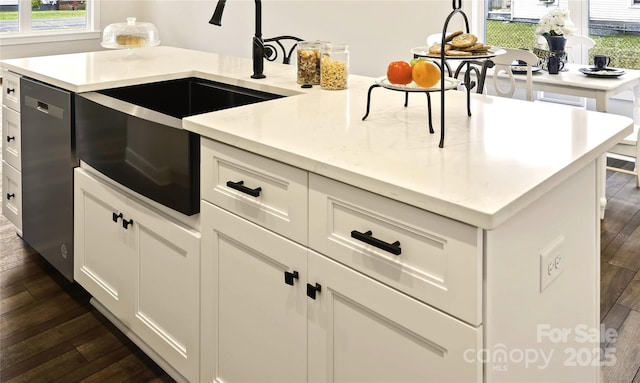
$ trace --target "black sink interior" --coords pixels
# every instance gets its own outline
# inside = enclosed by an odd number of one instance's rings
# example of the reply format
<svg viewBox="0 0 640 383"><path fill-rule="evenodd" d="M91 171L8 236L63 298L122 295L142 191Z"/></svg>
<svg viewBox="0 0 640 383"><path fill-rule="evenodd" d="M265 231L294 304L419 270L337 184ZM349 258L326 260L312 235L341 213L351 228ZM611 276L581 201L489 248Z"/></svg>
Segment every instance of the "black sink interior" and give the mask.
<svg viewBox="0 0 640 383"><path fill-rule="evenodd" d="M187 78L102 90L99 93L149 109L178 118L240 106L285 97L279 95L212 81L192 77Z"/></svg>

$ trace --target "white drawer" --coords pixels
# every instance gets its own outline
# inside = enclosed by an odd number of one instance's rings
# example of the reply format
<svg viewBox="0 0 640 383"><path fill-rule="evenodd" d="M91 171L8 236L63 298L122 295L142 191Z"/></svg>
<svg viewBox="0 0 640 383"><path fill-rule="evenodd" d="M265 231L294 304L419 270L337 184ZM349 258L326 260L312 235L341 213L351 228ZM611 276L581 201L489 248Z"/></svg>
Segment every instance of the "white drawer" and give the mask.
<svg viewBox="0 0 640 383"><path fill-rule="evenodd" d="M17 227L19 233L21 233L22 227L22 220L21 211L22 205L21 182L21 173L5 161L2 161L2 214Z"/></svg>
<svg viewBox="0 0 640 383"><path fill-rule="evenodd" d="M482 230L470 226L321 176L310 174L309 179L309 247L323 254L467 322L476 326L482 323Z"/></svg>
<svg viewBox="0 0 640 383"><path fill-rule="evenodd" d="M272 160L211 140L203 138L201 152L202 199L206 200L266 228L305 245L307 244L308 197L308 177L306 171Z"/></svg>
<svg viewBox="0 0 640 383"><path fill-rule="evenodd" d="M19 112L20 110L20 77L21 76L7 70L3 70L2 75L2 87L3 93L2 100L3 104L12 109Z"/></svg>
<svg viewBox="0 0 640 383"><path fill-rule="evenodd" d="M21 170L21 156L20 152L21 144L20 113L17 112L3 105L2 110L2 159L18 170Z"/></svg>

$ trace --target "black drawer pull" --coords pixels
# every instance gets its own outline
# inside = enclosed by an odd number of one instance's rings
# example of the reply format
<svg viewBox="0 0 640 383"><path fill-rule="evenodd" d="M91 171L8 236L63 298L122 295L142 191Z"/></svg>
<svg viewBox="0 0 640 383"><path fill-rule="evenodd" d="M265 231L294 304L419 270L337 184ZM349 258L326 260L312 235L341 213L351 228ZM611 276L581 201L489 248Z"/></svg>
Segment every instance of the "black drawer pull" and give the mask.
<svg viewBox="0 0 640 383"><path fill-rule="evenodd" d="M372 231L368 231L363 233L353 230L351 233L351 237L393 254L396 255L401 255L400 241L396 241L391 244L378 239L372 236Z"/></svg>
<svg viewBox="0 0 640 383"><path fill-rule="evenodd" d="M117 213L112 213L112 218L113 222L117 222L119 220L117 219L123 218L123 214L122 213L116 214Z"/></svg>
<svg viewBox="0 0 640 383"><path fill-rule="evenodd" d="M294 279L298 279L299 277L299 273L296 271L290 272L286 271L284 272L285 278L285 283L288 285L294 285Z"/></svg>
<svg viewBox="0 0 640 383"><path fill-rule="evenodd" d="M7 196L7 200L11 200L10 199L15 197L15 194L13 193L9 194L11 193L7 193L6 196Z"/></svg>
<svg viewBox="0 0 640 383"><path fill-rule="evenodd" d="M7 94L15 93L15 88L7 88Z"/></svg>
<svg viewBox="0 0 640 383"><path fill-rule="evenodd" d="M7 136L7 142L9 142L13 140L15 140L15 136Z"/></svg>
<svg viewBox="0 0 640 383"><path fill-rule="evenodd" d="M307 296L315 300L316 298L316 293L319 292L317 293L321 292L321 285L317 283L315 285L307 284Z"/></svg>
<svg viewBox="0 0 640 383"><path fill-rule="evenodd" d="M261 187L258 187L254 189L249 188L245 186L242 185L244 185L244 181L235 182L229 181L227 181L226 185L231 188L252 196L255 197L260 197Z"/></svg>
<svg viewBox="0 0 640 383"><path fill-rule="evenodd" d="M130 225L133 225L133 221L132 219L126 220L123 218L122 224L123 228L128 229L129 224Z"/></svg>

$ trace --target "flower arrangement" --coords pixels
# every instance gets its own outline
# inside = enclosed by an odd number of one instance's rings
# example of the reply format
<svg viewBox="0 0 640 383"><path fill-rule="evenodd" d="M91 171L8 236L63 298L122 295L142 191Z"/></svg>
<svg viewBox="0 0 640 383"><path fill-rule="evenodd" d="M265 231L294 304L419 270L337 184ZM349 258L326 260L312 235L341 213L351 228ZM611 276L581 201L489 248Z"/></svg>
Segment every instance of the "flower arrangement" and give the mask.
<svg viewBox="0 0 640 383"><path fill-rule="evenodd" d="M557 8L551 11L540 20L536 29L536 34L540 35L557 36L567 36L572 35L575 30L575 24L570 20L569 10Z"/></svg>

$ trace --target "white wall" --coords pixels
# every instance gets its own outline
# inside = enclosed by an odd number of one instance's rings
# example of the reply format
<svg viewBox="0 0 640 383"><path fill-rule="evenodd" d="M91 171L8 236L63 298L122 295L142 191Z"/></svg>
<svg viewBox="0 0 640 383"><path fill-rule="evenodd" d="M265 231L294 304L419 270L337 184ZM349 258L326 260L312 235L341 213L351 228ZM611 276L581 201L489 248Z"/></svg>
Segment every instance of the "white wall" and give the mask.
<svg viewBox="0 0 640 383"><path fill-rule="evenodd" d="M441 32L444 20L452 9L452 0L262 0L264 38L280 35L295 35L305 39L344 42L350 44L352 73L374 76L384 75L389 61L412 59L409 49L425 44L426 35ZM254 31L254 0L228 0L222 21L223 27L207 24L218 1L211 0L100 0L101 31L109 23L124 22L126 17L133 16L140 20L154 23L160 32L161 44L246 57L251 57L251 41ZM11 45L2 45L0 59L101 50L99 37L81 40ZM471 0L464 0L463 5L473 29L474 25L471 13ZM462 17L456 16L449 30L462 29Z"/></svg>
<svg viewBox="0 0 640 383"><path fill-rule="evenodd" d="M426 36L432 33L441 32L444 20L452 9L452 0L343 0L339 1L323 0L262 0L263 17L262 30L264 38L280 35L294 35L309 40L321 40L346 43L350 45L351 73L373 76L385 75L389 61L412 59L410 49L425 44ZM254 30L254 0L227 0L221 27L208 24L216 5L217 0L148 0L143 3L141 20L152 22L159 28L162 44L245 57L251 57L251 43ZM451 30L461 29L461 16L453 18ZM471 24L471 8L466 0L464 7Z"/></svg>

